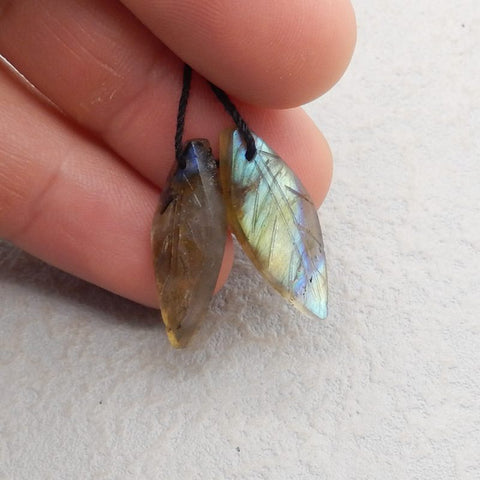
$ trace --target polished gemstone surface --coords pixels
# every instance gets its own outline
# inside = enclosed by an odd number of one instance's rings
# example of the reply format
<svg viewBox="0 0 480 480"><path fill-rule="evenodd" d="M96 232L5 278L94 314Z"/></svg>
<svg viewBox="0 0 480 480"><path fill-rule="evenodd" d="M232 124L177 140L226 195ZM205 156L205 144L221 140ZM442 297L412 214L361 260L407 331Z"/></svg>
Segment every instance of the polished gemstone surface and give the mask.
<svg viewBox="0 0 480 480"><path fill-rule="evenodd" d="M223 132L220 141L220 171L222 187L227 208L228 220L234 233L242 247L260 272L271 284L278 291L301 311L322 318L327 317L327 276L324 250L321 230L316 209L306 190L292 171L285 163L261 138L254 136L257 150L255 157L249 162L245 157L245 146L238 130Z"/></svg>
<svg viewBox="0 0 480 480"><path fill-rule="evenodd" d="M226 214L217 179L217 166L207 139L190 140L186 145L182 157L186 168L175 167L161 199L153 220L151 236L157 289L162 317L166 327L169 340L174 347L181 347L186 345L204 315L214 291L223 257L226 239Z"/></svg>

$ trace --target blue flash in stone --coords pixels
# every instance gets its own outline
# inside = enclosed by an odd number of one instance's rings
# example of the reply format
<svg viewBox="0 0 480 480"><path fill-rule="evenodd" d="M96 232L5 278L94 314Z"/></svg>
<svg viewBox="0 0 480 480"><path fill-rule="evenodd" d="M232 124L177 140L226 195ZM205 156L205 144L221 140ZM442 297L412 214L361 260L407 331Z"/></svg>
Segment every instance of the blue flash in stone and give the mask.
<svg viewBox="0 0 480 480"><path fill-rule="evenodd" d="M157 289L162 317L166 327L169 340L174 347L182 347L186 345L205 313L213 294L223 257L226 240L226 213L217 178L217 166L207 140L199 139L187 142L180 160L184 164L184 168L176 166L173 170L153 220L151 236Z"/></svg>
<svg viewBox="0 0 480 480"><path fill-rule="evenodd" d="M254 135L257 151L251 162L245 159L246 148L239 132L230 130L222 134L220 141L220 169L221 183L227 210L227 217L232 230L245 252L260 272L274 288L302 312L322 318L327 317L327 277L325 256L321 229L316 209L308 193L294 173L274 151L260 138Z"/></svg>

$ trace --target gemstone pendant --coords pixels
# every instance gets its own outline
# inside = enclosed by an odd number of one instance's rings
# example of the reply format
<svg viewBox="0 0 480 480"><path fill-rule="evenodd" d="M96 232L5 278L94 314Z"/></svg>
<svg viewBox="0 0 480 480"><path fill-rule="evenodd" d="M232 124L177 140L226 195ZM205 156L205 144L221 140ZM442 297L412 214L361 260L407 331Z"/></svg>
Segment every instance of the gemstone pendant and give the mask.
<svg viewBox="0 0 480 480"><path fill-rule="evenodd" d="M254 135L257 151L256 155L249 162L245 157L246 148L238 130L223 132L220 141L220 174L223 193L226 205L229 225L244 250L259 271L277 291L302 312L322 318L327 317L327 277L325 256L321 229L316 209L308 193L294 173L276 153L261 139Z"/></svg>
<svg viewBox="0 0 480 480"><path fill-rule="evenodd" d="M176 166L171 173L169 182L163 194L153 220L151 235L157 289L162 317L166 327L169 340L174 347L182 347L186 345L206 311L213 294L223 257L226 240L226 214L217 179L217 166L208 141L204 139L197 139L187 142L180 159L183 168Z"/></svg>

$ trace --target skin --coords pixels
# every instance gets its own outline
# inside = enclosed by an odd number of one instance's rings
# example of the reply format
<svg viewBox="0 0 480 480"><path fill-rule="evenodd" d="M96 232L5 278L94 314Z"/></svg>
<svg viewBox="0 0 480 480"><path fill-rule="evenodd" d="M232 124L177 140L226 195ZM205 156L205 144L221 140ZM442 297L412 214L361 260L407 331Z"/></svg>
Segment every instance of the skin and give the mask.
<svg viewBox="0 0 480 480"><path fill-rule="evenodd" d="M197 72L227 91L251 128L271 145L298 175L318 206L324 199L331 179L332 157L326 141L306 114L296 107L326 92L341 77L352 55L355 41L355 20L349 0L276 1L274 10L270 1L194 0L62 0L0 0L0 53L17 71L4 62L0 63L0 236L51 264L116 293L149 306L157 306L149 237L152 217L174 157L173 142L183 63L188 62ZM186 119L185 138L208 137L216 155L220 130L233 124L199 75L194 75ZM217 287L224 283L232 266L233 250L229 240Z"/></svg>

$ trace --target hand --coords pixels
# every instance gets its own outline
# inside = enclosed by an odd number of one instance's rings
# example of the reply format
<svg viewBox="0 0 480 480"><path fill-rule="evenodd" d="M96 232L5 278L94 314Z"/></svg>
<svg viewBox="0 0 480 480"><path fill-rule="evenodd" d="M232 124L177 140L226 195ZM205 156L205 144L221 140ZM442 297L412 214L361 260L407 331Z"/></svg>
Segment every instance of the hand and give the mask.
<svg viewBox="0 0 480 480"><path fill-rule="evenodd" d="M0 0L0 53L39 90L34 90L4 62L0 62L0 236L54 265L130 299L152 306L157 305L149 237L152 217L174 157L173 143L178 99L181 87L183 61L228 93L254 132L266 140L296 172L318 205L324 199L331 177L331 156L325 140L301 109L273 110L267 109L298 106L320 95L336 82L348 64L355 41L355 23L349 0L312 0L305 2L276 1L130 0L119 2L111 0ZM220 130L232 124L202 78L195 74L186 117L185 139L196 137L208 138L215 149ZM226 280L232 261L232 245L229 241L218 285Z"/></svg>

